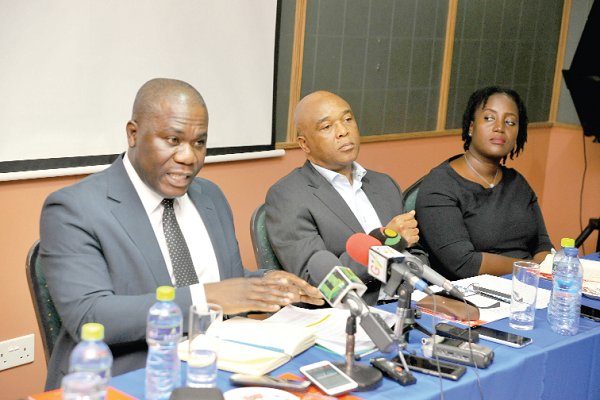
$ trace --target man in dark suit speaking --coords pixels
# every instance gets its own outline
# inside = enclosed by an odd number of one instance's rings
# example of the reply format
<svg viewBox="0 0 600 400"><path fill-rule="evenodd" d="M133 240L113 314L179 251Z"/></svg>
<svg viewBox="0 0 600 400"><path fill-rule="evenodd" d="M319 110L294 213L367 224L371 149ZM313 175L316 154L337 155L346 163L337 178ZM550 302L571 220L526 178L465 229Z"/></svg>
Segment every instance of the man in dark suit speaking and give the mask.
<svg viewBox="0 0 600 400"><path fill-rule="evenodd" d="M113 376L145 366L147 351L145 339L147 312L155 300L157 286L176 286L176 301L182 309L184 318L183 329L187 331L189 305L207 302L221 304L226 315L250 311L275 312L282 306L298 301L323 304L318 290L296 276L283 271L248 271L243 268L229 204L220 189L212 182L195 177L204 164L208 126L208 112L202 96L188 83L167 79L154 79L142 86L135 99L132 118L126 126L129 149L107 169L51 194L42 209L40 252L43 268L52 298L62 319L62 327L48 366L47 390L59 387L62 377L67 373L70 353L79 340L81 326L91 321L105 326L105 340L114 355Z"/></svg>
<svg viewBox="0 0 600 400"><path fill-rule="evenodd" d="M419 238L414 212L404 213L402 202L402 191L396 182L388 175L365 169L355 161L359 153L360 141L358 127L351 109L347 102L333 93L318 91L304 97L297 106L294 115L298 133L298 143L305 153L307 160L302 167L294 170L271 187L266 198L267 231L275 252L284 269L293 273L316 286L328 271L319 271L318 276L312 276L307 267L310 257L320 250L327 250L335 254L345 266L350 267L368 287L363 299L372 306L379 298L380 282L369 276L366 268L349 257L345 247L348 238L358 232L370 232L375 228L386 226L401 234L412 246Z"/></svg>

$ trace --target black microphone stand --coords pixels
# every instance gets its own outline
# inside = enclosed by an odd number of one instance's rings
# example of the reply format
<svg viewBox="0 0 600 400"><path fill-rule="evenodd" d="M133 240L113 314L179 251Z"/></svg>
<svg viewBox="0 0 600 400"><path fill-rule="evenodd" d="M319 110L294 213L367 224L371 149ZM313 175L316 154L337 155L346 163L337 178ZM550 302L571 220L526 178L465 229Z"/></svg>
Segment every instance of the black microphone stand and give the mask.
<svg viewBox="0 0 600 400"><path fill-rule="evenodd" d="M581 246L594 230L600 230L600 219L591 218L588 225L575 240L575 247L579 248ZM596 248L596 252L600 252L600 235L599 233Z"/></svg>
<svg viewBox="0 0 600 400"><path fill-rule="evenodd" d="M359 363L355 363L354 356L356 325L356 318L361 315L361 310L353 302L347 301L351 314L347 319L346 330L347 335L345 361L332 362L333 364L345 373L359 385L355 391L368 391L373 390L380 386L383 377L382 372L371 366Z"/></svg>
<svg viewBox="0 0 600 400"><path fill-rule="evenodd" d="M402 340L401 346L405 348L409 340L409 332L414 329L419 331L431 338L432 334L426 328L416 322L415 319L420 317L420 312L411 308L411 296L414 290L413 286L405 279L402 274L392 267L390 279L384 288L384 292L389 295L398 294L398 300L396 314L396 320L395 333L398 338Z"/></svg>

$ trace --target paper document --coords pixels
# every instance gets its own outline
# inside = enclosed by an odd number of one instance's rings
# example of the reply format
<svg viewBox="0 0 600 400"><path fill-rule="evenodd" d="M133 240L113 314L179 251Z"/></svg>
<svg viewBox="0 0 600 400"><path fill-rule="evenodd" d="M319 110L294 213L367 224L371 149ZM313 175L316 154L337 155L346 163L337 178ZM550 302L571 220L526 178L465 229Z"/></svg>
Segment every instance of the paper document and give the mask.
<svg viewBox="0 0 600 400"><path fill-rule="evenodd" d="M271 323L238 317L225 321L221 325L219 350L217 364L218 368L226 371L259 375L265 374L282 365L298 354L313 346L317 337L317 329L295 327L288 324ZM188 340L179 344L178 349L179 356L182 361L186 361L188 356ZM194 340L202 339L201 337Z"/></svg>
<svg viewBox="0 0 600 400"><path fill-rule="evenodd" d="M340 355L344 355L346 346L346 334L345 330L347 320L351 313L347 310L337 309L333 308L321 309L306 309L288 305L272 316L264 321L275 322L317 329L317 337L316 344L326 348L331 351ZM357 322L357 331L355 335L355 353L359 354L374 348L375 346L367 334ZM395 322L395 315L388 312L370 307L371 312L379 314L390 328Z"/></svg>
<svg viewBox="0 0 600 400"><path fill-rule="evenodd" d="M476 305L479 309L480 317L478 321L471 321L469 325L478 325L510 317L510 304L506 302L501 301L477 294L464 296L466 299ZM512 288L512 280L489 275L479 275L477 276L463 279L451 282L452 284L461 290L467 288L470 284L477 283L480 287L510 295ZM550 299L550 291L539 287L537 292L536 309L542 309L547 307ZM418 301L426 296L423 292L414 291L412 297L412 301ZM435 286L430 287L435 292L442 291L442 288ZM455 321L466 325L468 321ZM510 296L506 299L510 300Z"/></svg>
<svg viewBox="0 0 600 400"><path fill-rule="evenodd" d="M584 269L584 274L583 278L584 282L595 282L600 283L600 261L589 260L580 258L580 261ZM553 254L548 254L545 259L540 265L540 273L543 278L550 280L552 279Z"/></svg>

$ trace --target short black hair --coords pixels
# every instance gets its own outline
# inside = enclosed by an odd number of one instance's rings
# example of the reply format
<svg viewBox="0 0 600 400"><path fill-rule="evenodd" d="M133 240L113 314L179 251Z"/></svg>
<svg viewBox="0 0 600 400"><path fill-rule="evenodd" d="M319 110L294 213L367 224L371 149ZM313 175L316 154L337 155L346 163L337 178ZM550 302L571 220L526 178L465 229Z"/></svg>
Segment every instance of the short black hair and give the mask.
<svg viewBox="0 0 600 400"><path fill-rule="evenodd" d="M462 139L464 143L463 147L465 151L469 148L472 139L469 133L471 124L474 120L476 110L480 108L484 108L489 98L495 94L504 94L511 98L517 105L519 122L517 139L515 148L511 150L510 155L511 160L522 151L527 140L527 130L528 120L526 108L524 102L516 91L495 86L490 86L475 91L470 97L465 111L463 115L462 126ZM506 162L506 155L502 160Z"/></svg>

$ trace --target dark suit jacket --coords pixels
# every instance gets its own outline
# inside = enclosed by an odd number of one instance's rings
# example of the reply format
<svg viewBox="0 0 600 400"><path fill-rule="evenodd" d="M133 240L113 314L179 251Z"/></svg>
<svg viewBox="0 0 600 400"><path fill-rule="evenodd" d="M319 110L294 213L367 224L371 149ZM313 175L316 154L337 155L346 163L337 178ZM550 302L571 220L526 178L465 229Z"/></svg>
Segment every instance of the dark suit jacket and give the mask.
<svg viewBox="0 0 600 400"><path fill-rule="evenodd" d="M317 277L311 276L307 268L308 259L319 250L327 250L339 257L343 264L353 270L361 280L367 284L368 290L362 297L369 305L375 305L381 283L368 275L367 268L351 259L344 248L349 237L364 230L347 204L333 187L307 160L303 166L294 170L271 187L267 193L266 204L267 231L274 250L284 269L306 280L315 287L329 270ZM397 183L388 175L369 170L362 180L362 188L379 216L381 223L385 226L396 216L403 213L402 192Z"/></svg>
<svg viewBox="0 0 600 400"><path fill-rule="evenodd" d="M62 328L49 362L46 390L59 387L63 375L67 373L70 353L79 340L80 329L83 324L90 322L102 323L105 328L105 341L110 347L114 358L112 375L118 375L145 366L147 351L145 339L147 311L156 301L156 288L163 285L172 285L165 262L146 212L126 172L121 155L109 168L51 194L47 199L42 210L40 252L44 272L52 298L62 319ZM248 272L243 267L235 234L231 209L221 190L213 183L201 178L196 178L187 192L198 210L209 234L216 254L221 280L248 275L262 275L264 271ZM184 318L183 330L187 333L189 308L192 303L189 287L177 288L175 300L182 309Z"/></svg>

